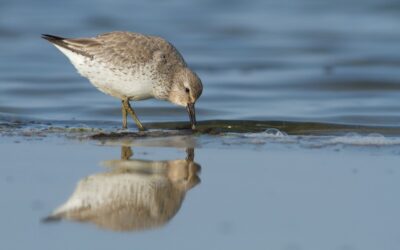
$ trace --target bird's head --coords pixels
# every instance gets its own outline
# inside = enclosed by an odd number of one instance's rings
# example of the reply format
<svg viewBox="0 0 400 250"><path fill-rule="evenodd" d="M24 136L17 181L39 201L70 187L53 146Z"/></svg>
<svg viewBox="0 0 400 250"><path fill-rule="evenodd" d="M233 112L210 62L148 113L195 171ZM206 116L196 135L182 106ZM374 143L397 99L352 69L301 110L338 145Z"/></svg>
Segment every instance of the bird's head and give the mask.
<svg viewBox="0 0 400 250"><path fill-rule="evenodd" d="M195 107L195 103L202 93L203 88L202 83L199 77L192 71L188 68L184 67L177 71L174 76L173 81L170 92L168 98L169 101L178 105L186 107L190 118L192 129L195 129L196 124Z"/></svg>

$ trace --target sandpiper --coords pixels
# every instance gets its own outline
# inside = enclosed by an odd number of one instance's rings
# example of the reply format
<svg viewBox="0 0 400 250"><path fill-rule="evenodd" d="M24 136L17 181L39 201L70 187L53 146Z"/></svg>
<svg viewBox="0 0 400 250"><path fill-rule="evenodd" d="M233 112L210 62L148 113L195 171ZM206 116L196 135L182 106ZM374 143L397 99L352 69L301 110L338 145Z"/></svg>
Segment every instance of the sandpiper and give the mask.
<svg viewBox="0 0 400 250"><path fill-rule="evenodd" d="M127 129L127 114L130 114L140 130L145 130L128 101L137 101L152 98L166 100L181 106L186 106L190 119L192 129L195 129L196 122L195 113L195 103L202 93L202 83L199 77L189 68L181 55L173 45L161 37L145 35L131 32L118 32L103 33L93 38L66 38L45 34L41 36L50 42L69 58L71 62L80 74L88 79L99 90L107 94L122 100L122 127Z"/></svg>

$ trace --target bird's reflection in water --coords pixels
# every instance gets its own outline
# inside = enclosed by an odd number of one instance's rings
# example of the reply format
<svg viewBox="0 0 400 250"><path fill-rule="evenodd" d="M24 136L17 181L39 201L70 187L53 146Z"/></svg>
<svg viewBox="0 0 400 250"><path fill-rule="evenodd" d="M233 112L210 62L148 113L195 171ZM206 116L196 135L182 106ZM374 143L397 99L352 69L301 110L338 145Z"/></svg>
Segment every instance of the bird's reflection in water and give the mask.
<svg viewBox="0 0 400 250"><path fill-rule="evenodd" d="M102 228L118 231L144 230L161 226L168 222L178 212L187 191L200 182L198 175L201 166L194 162L194 149L187 149L187 155L186 159L163 161L131 160L132 152L130 147L122 146L121 160L114 160L103 162L106 166L110 167L110 171L89 176L80 181L68 201L55 210L45 221L54 221L65 219L82 222L91 222Z"/></svg>

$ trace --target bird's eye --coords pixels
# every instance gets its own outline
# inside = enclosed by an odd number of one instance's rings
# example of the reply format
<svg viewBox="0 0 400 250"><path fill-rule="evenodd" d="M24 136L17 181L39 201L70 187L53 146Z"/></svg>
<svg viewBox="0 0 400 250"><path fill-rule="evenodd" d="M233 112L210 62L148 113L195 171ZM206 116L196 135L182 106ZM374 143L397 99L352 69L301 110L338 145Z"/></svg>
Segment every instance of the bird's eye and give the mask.
<svg viewBox="0 0 400 250"><path fill-rule="evenodd" d="M189 88L185 88L185 92L188 93L190 92L190 89Z"/></svg>

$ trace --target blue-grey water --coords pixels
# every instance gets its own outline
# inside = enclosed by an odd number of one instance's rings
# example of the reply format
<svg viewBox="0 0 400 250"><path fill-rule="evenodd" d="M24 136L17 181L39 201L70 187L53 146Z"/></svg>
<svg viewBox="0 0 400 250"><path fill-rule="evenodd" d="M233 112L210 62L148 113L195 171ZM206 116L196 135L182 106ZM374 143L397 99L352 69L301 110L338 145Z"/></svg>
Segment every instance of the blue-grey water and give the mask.
<svg viewBox="0 0 400 250"><path fill-rule="evenodd" d="M400 2L393 0L316 1L312 0L285 1L216 1L206 0L138 1L118 0L22 1L0 0L0 191L2 202L0 208L0 249L107 249L111 248L164 249L329 249L396 250L400 248L399 217L399 176L400 134L393 134L389 137L374 133L366 135L357 134L357 125L400 129ZM197 105L198 120L250 120L334 123L353 126L355 133L336 136L334 128L324 136L286 135L285 131L269 131L258 134L230 134L222 136L195 136L112 142L66 139L67 130L57 137L57 130L47 135L47 126L113 129L121 126L120 101L99 92L85 79L81 77L63 55L40 37L41 32L69 37L90 36L113 30L125 30L163 36L174 44L203 81L204 91ZM167 121L188 121L185 109L162 101L148 100L132 104L144 123ZM60 222L45 222L41 220L73 196L74 190L80 190L89 201L93 196L99 209L93 214L88 212L97 207L82 200L74 202L85 206L74 216L66 214ZM121 157L121 145L132 145L133 157ZM127 168L100 167L111 160ZM134 190L149 190L140 199L133 195ZM194 148L194 160L185 152L185 148ZM79 188L88 179L89 189ZM162 190L171 190L165 197Z"/></svg>
<svg viewBox="0 0 400 250"><path fill-rule="evenodd" d="M63 55L40 37L41 32L71 37L90 36L113 30L128 30L163 36L175 44L203 81L205 89L198 105L198 119L268 119L366 124L398 125L400 121L400 82L400 28L400 7L397 1L366 0L354 1L250 1L66 1L62 3L2 0L0 7L0 43L1 49L0 74L0 115L10 117L55 120L88 120L120 122L120 109L118 101L95 90L86 79L81 78ZM183 109L158 101L144 101L133 105L137 107L139 115L144 122L155 121L188 120Z"/></svg>
<svg viewBox="0 0 400 250"><path fill-rule="evenodd" d="M171 161L167 167L177 170L188 157L184 148L164 147L150 147L137 143L132 147L133 155L129 161L119 161L122 147L114 145L99 146L87 143L67 143L57 139L50 142L32 141L21 143L0 143L2 158L0 192L2 199L0 218L1 248L6 249L130 249L241 249L245 248L260 249L397 249L400 243L398 226L400 222L398 193L400 188L399 175L399 153L377 151L375 147L366 150L337 148L328 150L278 147L258 144L250 147L198 143L204 146L194 149L194 162L201 167L190 174L184 173L162 179L161 173L156 181L152 181L146 172L151 170L148 162L139 162L134 160L146 160L156 164L160 161ZM81 210L64 221L41 222L41 220L69 199ZM190 185L178 194L184 198L177 201L172 194L165 200L156 199L157 195L147 190L169 187L168 179L177 184ZM154 211L150 217L144 212L137 212L147 208L134 193L139 187L149 198L148 203L153 204ZM111 160L136 170L116 171L115 175L101 176L112 171L109 165L103 163ZM175 138L164 141L173 145L184 138ZM142 216L149 219L138 225L130 221L143 220ZM201 180L190 184L195 174ZM100 199L97 205L92 200L96 198ZM172 215L163 215L172 209ZM97 208L98 214L90 211ZM126 206L133 208L127 211Z"/></svg>

